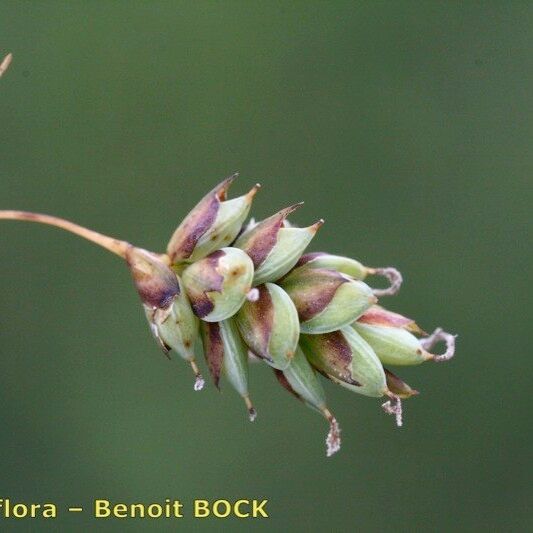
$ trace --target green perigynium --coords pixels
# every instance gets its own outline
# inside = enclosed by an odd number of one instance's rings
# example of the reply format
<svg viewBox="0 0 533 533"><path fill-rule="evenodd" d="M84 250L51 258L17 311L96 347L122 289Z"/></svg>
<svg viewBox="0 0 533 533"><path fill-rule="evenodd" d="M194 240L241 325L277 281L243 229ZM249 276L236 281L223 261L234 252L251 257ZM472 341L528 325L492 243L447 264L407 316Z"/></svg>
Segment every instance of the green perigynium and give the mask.
<svg viewBox="0 0 533 533"><path fill-rule="evenodd" d="M248 410L250 420L254 421L256 417L256 412L250 399L248 388L248 358L247 347L238 333L234 320L230 318L219 322L210 322L202 321L201 325L204 354L211 374L216 387L220 389L220 376L224 375L234 388L242 397Z"/></svg>
<svg viewBox="0 0 533 533"><path fill-rule="evenodd" d="M254 197L261 185L255 185L246 195L227 201L227 192L238 174L234 174L224 180L205 196L185 218L175 231L167 246L167 254L173 264L184 262L189 263L202 258L224 246L228 246L240 232L244 221L248 214Z"/></svg>
<svg viewBox="0 0 533 533"><path fill-rule="evenodd" d="M328 334L302 335L301 344L303 350L312 365L331 380L353 391L366 396L375 397L381 397L389 392L386 385L386 379L383 367L371 346L349 325L339 330Z"/></svg>
<svg viewBox="0 0 533 533"><path fill-rule="evenodd" d="M175 297L168 311L163 313L144 303L144 310L152 332L157 342L166 354L172 349L184 359L189 362L197 379L194 387L198 390L203 388L204 382L195 360L194 344L198 336L199 322L192 309L181 280L172 272L178 283L179 292Z"/></svg>
<svg viewBox="0 0 533 533"><path fill-rule="evenodd" d="M438 328L429 336L411 319L377 305L377 297L396 293L403 278L395 268L371 268L354 259L322 252L304 253L323 221L304 228L295 227L285 219L300 203L281 210L265 220L244 225L259 184L246 194L234 199L227 199L228 188L235 178L234 174L212 189L183 220L171 237L165 254L153 253L56 217L19 211L0 211L0 219L20 220L48 224L67 230L94 242L123 258L130 270L153 335L164 352L174 351L191 365L196 377L194 390L200 390L204 383L196 363L195 342L200 334L209 370L217 388L223 375L245 402L251 421L257 416L249 394L248 363L251 355L271 366L279 382L290 392L328 420L330 428L326 441L328 457L340 449L340 428L328 405L319 374L346 389L370 397L388 397L382 409L396 416L397 424L402 425L402 401L419 393L382 365L415 365L430 360L438 362L450 359L455 352L455 337ZM373 274L387 277L391 285L385 289L371 288L367 282ZM437 342L445 342L446 351L438 356L430 351Z"/></svg>
<svg viewBox="0 0 533 533"><path fill-rule="evenodd" d="M187 266L182 274L182 279L194 312L200 319L210 322L218 322L236 314L252 290L252 283L254 270L252 261L243 251L237 248L227 247L215 251L203 258Z"/></svg>
<svg viewBox="0 0 533 533"><path fill-rule="evenodd" d="M334 255L322 252L314 252L302 256L297 263L297 267L303 266L314 269L328 269L345 274L356 280L365 280L368 276L375 275L386 277L390 283L390 287L383 289L373 289L375 296L383 296L394 295L399 290L403 280L400 272L393 267L375 268L365 266L360 262L354 259L342 256Z"/></svg>
<svg viewBox="0 0 533 533"><path fill-rule="evenodd" d="M340 429L337 421L327 407L325 393L323 388L316 374L310 364L301 350L298 350L292 360L291 364L283 371L275 369L276 375L280 384L295 396L307 405L321 413L330 424L330 430L326 439L326 452L328 457L337 452L340 448Z"/></svg>
<svg viewBox="0 0 533 533"><path fill-rule="evenodd" d="M254 285L258 285L266 282L278 280L294 266L323 223L322 219L307 228L288 227L284 225L287 216L303 204L299 203L283 209L274 215L244 230L235 242L235 246L242 249L251 257L254 264Z"/></svg>
<svg viewBox="0 0 533 533"><path fill-rule="evenodd" d="M298 316L295 306L287 293L278 285L271 283L267 283L258 287L258 297L253 301L245 302L236 316L236 321L241 335L250 349L256 356L260 357L273 367L284 371L291 363L297 349L300 332Z"/></svg>
<svg viewBox="0 0 533 533"><path fill-rule="evenodd" d="M279 281L282 287L294 302L299 315L301 332L315 334L332 332L352 323L368 309L377 302L377 298L373 293L371 288L362 281L356 280L345 274L329 269L313 269L301 266Z"/></svg>

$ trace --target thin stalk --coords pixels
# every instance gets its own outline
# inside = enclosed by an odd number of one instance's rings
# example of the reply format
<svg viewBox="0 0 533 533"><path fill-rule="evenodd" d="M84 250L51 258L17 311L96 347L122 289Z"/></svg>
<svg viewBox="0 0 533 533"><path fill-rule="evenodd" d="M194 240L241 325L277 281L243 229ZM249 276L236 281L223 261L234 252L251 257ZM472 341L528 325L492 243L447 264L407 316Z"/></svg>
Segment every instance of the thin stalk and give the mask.
<svg viewBox="0 0 533 533"><path fill-rule="evenodd" d="M12 220L32 222L50 225L60 228L77 235L90 241L125 259L127 250L131 245L124 241L112 238L69 221L61 218L44 214L23 211L7 210L0 210L0 220Z"/></svg>

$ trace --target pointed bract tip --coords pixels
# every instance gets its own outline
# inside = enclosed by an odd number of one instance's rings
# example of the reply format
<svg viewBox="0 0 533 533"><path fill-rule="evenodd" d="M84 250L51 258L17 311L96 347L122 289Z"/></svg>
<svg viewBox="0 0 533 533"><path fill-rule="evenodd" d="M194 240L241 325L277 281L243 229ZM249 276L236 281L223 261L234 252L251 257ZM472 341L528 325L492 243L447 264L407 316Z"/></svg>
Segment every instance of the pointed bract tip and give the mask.
<svg viewBox="0 0 533 533"><path fill-rule="evenodd" d="M277 214L282 216L283 219L287 218L289 215L303 205L305 205L303 201L291 205L287 207L280 210Z"/></svg>
<svg viewBox="0 0 533 533"><path fill-rule="evenodd" d="M360 317L359 316L358 322L391 327L401 328L413 334L420 336L429 336L426 332L419 327L413 319L403 316L398 313L388 310L378 305L374 305Z"/></svg>
<svg viewBox="0 0 533 533"><path fill-rule="evenodd" d="M418 324L414 323L411 324L406 326L407 331L408 331L416 335L423 337L427 337L429 334L421 328Z"/></svg>
<svg viewBox="0 0 533 533"><path fill-rule="evenodd" d="M324 219L320 219L308 228L312 233L315 233L324 225L325 221Z"/></svg>
<svg viewBox="0 0 533 533"><path fill-rule="evenodd" d="M389 396L391 398L398 397L402 399L406 399L410 398L419 394L419 392L411 387L399 377L386 368L384 370L386 377L386 382L387 388L383 391L383 395Z"/></svg>
<svg viewBox="0 0 533 533"><path fill-rule="evenodd" d="M250 200L251 201L255 196L257 193L261 188L261 184L258 183L254 185L246 195L249 201Z"/></svg>
<svg viewBox="0 0 533 533"><path fill-rule="evenodd" d="M214 191L220 201L226 200L228 190L235 179L239 176L239 172L235 172L235 173L226 178L215 187Z"/></svg>

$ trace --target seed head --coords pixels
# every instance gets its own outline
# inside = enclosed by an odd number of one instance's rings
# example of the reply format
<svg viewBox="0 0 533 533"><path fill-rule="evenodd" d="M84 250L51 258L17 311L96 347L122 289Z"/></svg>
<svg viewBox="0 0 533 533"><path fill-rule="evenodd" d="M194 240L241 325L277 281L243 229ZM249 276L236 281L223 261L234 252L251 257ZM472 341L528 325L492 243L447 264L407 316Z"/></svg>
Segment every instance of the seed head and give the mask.
<svg viewBox="0 0 533 533"><path fill-rule="evenodd" d="M377 297L394 294L400 287L402 276L395 268L371 268L354 259L324 252L302 254L322 224L322 220L306 228L298 228L286 219L301 203L288 207L260 222L253 220L242 228L259 185L242 196L228 200L227 192L236 174L221 182L202 199L177 228L169 242L166 254L157 254L53 216L19 211L0 211L0 219L43 223L62 228L100 245L125 260L130 270L152 332L159 345L167 355L171 349L189 363L196 377L194 389L199 390L205 385L196 361L195 346L200 331L204 355L215 385L219 387L223 375L243 399L250 419L255 420L256 412L250 398L248 372L249 354L271 366L282 386L309 407L321 413L329 423L326 451L328 457L340 449L340 428L328 407L319 374L349 390L368 397L387 397L382 406L385 412L395 416L397 425L402 426L402 401L419 393L382 365L415 365L428 360L445 361L454 356L456 337L438 328L429 336L411 319L376 305ZM366 283L373 274L386 277L391 285L385 289L373 289ZM446 347L442 354L431 354L434 345L443 342ZM9 63L9 55L0 66L0 76Z"/></svg>

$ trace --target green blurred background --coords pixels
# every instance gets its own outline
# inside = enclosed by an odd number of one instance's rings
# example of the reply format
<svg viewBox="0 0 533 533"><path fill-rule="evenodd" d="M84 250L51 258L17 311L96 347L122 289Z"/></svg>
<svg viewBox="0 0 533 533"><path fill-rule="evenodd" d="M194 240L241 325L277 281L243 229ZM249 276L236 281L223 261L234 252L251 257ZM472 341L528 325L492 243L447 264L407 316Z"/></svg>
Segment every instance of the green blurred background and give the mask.
<svg viewBox="0 0 533 533"><path fill-rule="evenodd" d="M416 318L426 330L439 325L459 334L457 358L447 365L429 364L400 371L422 394L405 405L405 426L397 430L378 402L325 383L331 406L342 424L344 441L340 454L327 460L324 451L325 422L279 388L268 368L256 364L251 370L252 393L260 415L255 425L248 422L239 398L227 386L221 396L212 387L195 394L189 369L176 358L169 364L152 340L127 271L117 258L64 232L29 224L2 222L0 234L1 287L0 312L0 498L86 506L87 512L50 521L1 522L1 529L121 530L184 528L198 530L520 531L531 530L531 407L530 300L532 157L533 10L530 2L146 2L1 2L0 7L0 55L13 51L14 63L0 83L0 207L53 213L159 251L180 220L209 188L236 169L242 173L233 193L242 193L258 180L263 186L253 208L260 218L301 199L307 204L293 219L302 225L323 217L327 222L311 247L358 257L373 266L395 264L405 275L404 289L386 305ZM269 498L269 520L91 521L89 507L93 498L151 502L168 497L183 499L188 516L193 498Z"/></svg>

